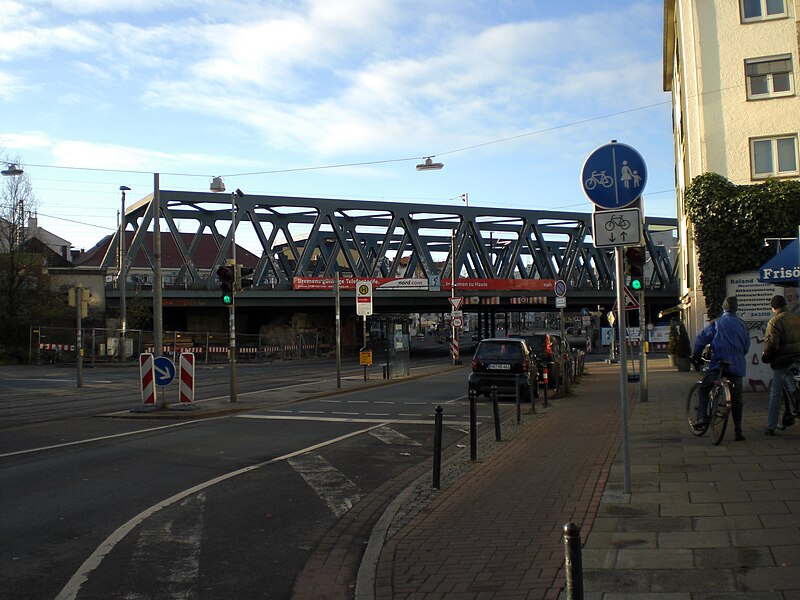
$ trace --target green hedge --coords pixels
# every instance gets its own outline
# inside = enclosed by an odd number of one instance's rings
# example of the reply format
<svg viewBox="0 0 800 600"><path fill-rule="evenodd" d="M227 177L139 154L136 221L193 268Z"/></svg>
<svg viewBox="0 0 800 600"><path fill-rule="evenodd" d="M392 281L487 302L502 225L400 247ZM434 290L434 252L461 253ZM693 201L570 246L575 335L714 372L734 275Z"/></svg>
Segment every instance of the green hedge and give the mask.
<svg viewBox="0 0 800 600"><path fill-rule="evenodd" d="M700 283L711 319L718 316L726 293L726 276L735 273L756 270L775 253L774 247L764 247L764 238L796 238L800 215L800 181L767 179L763 184L747 185L735 185L717 173L706 173L695 178L686 189L685 199L686 211L694 226L694 241L697 248L700 273Z"/></svg>

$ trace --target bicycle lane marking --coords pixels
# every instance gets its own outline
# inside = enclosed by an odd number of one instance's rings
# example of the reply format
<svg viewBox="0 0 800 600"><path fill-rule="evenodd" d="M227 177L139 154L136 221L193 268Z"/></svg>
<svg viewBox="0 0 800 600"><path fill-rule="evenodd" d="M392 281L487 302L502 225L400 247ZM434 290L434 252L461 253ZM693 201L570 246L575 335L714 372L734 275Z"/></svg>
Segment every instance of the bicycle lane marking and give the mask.
<svg viewBox="0 0 800 600"><path fill-rule="evenodd" d="M146 433L188 425L199 423L201 421L187 421L184 422L140 430L98 437L52 445L0 454L0 458L3 458L39 452L101 441ZM208 419L204 419L203 422L219 419L225 417L213 417Z"/></svg>
<svg viewBox="0 0 800 600"><path fill-rule="evenodd" d="M82 586L91 574L114 548L120 542L136 527L144 521L162 509L170 506L196 493L238 476L255 471L266 466L293 458L298 456L339 442L387 425L387 421L376 425L355 431L281 456L230 472L191 487L168 498L144 510L122 525L100 544L96 550L90 555L73 575L54 600L75 600Z"/></svg>

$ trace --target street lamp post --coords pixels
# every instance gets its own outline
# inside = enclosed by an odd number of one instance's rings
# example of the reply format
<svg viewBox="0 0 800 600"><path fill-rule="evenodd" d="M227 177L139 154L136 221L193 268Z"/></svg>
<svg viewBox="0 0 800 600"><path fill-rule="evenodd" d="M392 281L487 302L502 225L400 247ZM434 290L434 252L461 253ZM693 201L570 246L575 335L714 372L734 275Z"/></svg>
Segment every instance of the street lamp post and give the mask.
<svg viewBox="0 0 800 600"><path fill-rule="evenodd" d="M120 299L120 329L119 346L118 350L119 354L119 360L122 362L125 358L126 313L126 262L127 258L126 253L125 232L126 226L125 213L126 197L125 192L130 191L130 187L123 185L119 187L121 194L121 204L119 238L119 272L118 276Z"/></svg>
<svg viewBox="0 0 800 600"><path fill-rule="evenodd" d="M230 368L230 402L233 403L237 402L237 384L236 361L236 337L235 310L236 296L240 282L236 253L236 238L237 212L236 197L244 197L243 192L238 188L233 192L231 192L231 241L232 249L231 254L235 276L234 277L233 292L231 296L231 302L229 306L229 348L230 356L229 360Z"/></svg>

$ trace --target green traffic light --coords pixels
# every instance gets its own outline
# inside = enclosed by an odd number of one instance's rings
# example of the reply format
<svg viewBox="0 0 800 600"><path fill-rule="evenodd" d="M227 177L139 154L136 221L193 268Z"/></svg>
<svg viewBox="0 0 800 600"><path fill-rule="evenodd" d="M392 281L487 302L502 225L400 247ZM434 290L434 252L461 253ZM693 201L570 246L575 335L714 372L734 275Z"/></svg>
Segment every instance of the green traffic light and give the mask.
<svg viewBox="0 0 800 600"><path fill-rule="evenodd" d="M639 279L634 278L631 282L631 288L638 291L642 289L642 281Z"/></svg>
<svg viewBox="0 0 800 600"><path fill-rule="evenodd" d="M225 294L222 296L222 300L225 305L231 305L233 301L233 296L230 294Z"/></svg>

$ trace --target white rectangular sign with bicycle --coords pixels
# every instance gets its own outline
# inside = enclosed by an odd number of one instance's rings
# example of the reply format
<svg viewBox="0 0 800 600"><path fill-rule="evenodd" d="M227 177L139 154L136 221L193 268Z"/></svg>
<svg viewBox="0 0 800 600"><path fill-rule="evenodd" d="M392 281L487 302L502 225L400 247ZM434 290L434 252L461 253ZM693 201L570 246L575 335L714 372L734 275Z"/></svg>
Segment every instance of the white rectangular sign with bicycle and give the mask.
<svg viewBox="0 0 800 600"><path fill-rule="evenodd" d="M593 214L593 231L595 247L638 246L643 245L643 223L641 207L634 208L603 210L596 210Z"/></svg>

